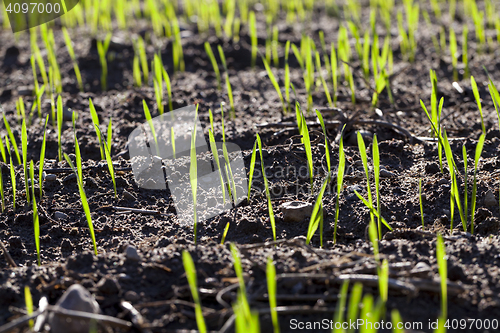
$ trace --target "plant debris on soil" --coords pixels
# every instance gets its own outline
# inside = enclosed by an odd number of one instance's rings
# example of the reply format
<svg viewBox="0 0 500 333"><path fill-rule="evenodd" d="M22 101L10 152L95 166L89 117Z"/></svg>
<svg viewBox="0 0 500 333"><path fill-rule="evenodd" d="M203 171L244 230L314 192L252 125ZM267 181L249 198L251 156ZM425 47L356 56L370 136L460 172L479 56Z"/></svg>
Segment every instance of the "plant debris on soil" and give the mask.
<svg viewBox="0 0 500 333"><path fill-rule="evenodd" d="M414 331L430 332L429 321L436 321L441 311L441 289L436 256L436 236L442 233L446 247L448 275L448 319L497 319L500 312L500 252L499 171L500 132L494 106L488 93L486 68L496 86L500 87L500 49L497 42L489 52L479 52L471 29L469 47L469 67L479 86L487 135L478 170L477 203L474 234L464 232L456 209L453 231L450 231L450 177L448 171L441 172L428 120L419 103L420 99L429 106L431 93L429 69L437 71L439 98L444 97L442 124L446 129L461 173L463 144L469 156L469 178L477 141L482 132L479 112L468 79L460 71L456 90L450 54L436 52L431 37L438 34L442 26L420 22L414 63L405 61L397 40L397 30L393 31L394 73L390 79L394 104L384 90L376 110L371 105L372 89L366 85L357 57L352 64L356 89L356 104L352 104L349 87L342 80L339 85L337 108L329 108L321 83L313 87L313 109L319 109L326 121L333 167L338 164L338 135L342 121L351 120L343 133L347 165L340 205L337 244L333 243L336 184L333 180L323 198L324 220L322 249L318 231L309 245L305 245L309 219L284 218L280 205L294 200L313 204L327 174L323 136L314 111L305 113L313 145L314 195L310 192L306 155L296 127L294 113L283 114L283 107L261 60L251 68L251 42L247 25L242 23L240 41L199 32L195 23L181 23L185 71L173 73L172 46L146 47L149 62L158 50L171 78L173 109L196 104L208 140L209 109L213 110L216 141L222 141L220 102L224 103L225 140L240 146L248 171L256 132L262 137L264 162L275 214L277 241L273 239L262 175L257 167L249 201L206 221L199 221L196 246L192 227L179 223L170 191L144 189L137 185L131 167L127 141L133 129L145 122L142 101L146 101L155 117L158 113L153 86L134 87L132 65L134 56L133 35L147 36L153 31L145 20L125 31L114 28L108 54L108 91L102 91L96 36L83 26L70 31L84 83L84 92L79 92L71 59L65 47L59 19L52 25L63 82L62 98L66 109L77 113L76 132L83 160L83 179L96 235L98 255L93 254L92 242L74 175L66 161L58 161L57 129L48 124L44 183L42 200L37 199L40 228L41 266L37 265L31 205L25 201L23 166L15 166L18 187L15 210L12 205L9 165L0 162L7 208L0 215L0 239L16 267L6 259L0 260L0 326L26 314L24 288L28 285L36 308L42 296L54 305L71 285L80 284L93 295L104 315L132 322L133 312L122 307L124 300L139 312L143 332L174 332L197 329L194 306L181 258L183 249L190 252L195 264L203 312L209 331L234 332L232 303L236 300L238 284L228 243L235 243L240 250L250 306L259 312L261 332L272 332L265 273L267 258L271 256L276 266L278 314L281 331L325 332L332 330L316 329L292 330L291 321L310 322L333 319L342 282L363 283L363 292L378 295L377 263L368 234L369 211L353 191L366 195L366 182L356 140L356 131L361 131L370 152L372 135L379 137L382 215L394 230L383 227L383 237L379 242L380 257L388 260L390 280L386 314L397 308L405 322L424 324ZM34 101L29 34L0 30L0 103L18 144L21 140L21 126L15 103L22 96L29 112ZM289 23L282 17L278 23L280 46L288 40L299 45L303 32L311 36L319 47L318 31L323 31L327 45L337 41L337 32L344 19L327 14L319 2L309 21ZM112 119L113 134L111 152L115 169L118 198L114 198L112 181L101 153L89 110L89 97L93 101L102 125ZM227 59L228 73L234 94L235 118L229 119L229 100L224 88L218 91L214 70L203 46L207 39L212 46L221 45ZM47 94L42 104L43 120L35 115L28 129L28 160L38 161L42 143L45 115L50 114L50 100ZM290 72L296 95L292 94L306 112L306 92L299 63L290 51ZM63 129L63 152L73 153L75 148L71 119L66 120ZM283 87L284 48L279 47L279 68L272 69ZM265 18L258 13L259 48L264 52ZM451 23L461 37L463 14L458 12L456 21L443 25L446 32ZM421 222L418 185L422 179L424 229ZM230 226L224 244L220 244L227 222ZM467 332L494 332L475 326ZM369 19L368 7L362 8L361 17ZM109 324L108 331L126 331ZM385 32L380 22L380 41ZM430 11L427 1L420 6Z"/></svg>

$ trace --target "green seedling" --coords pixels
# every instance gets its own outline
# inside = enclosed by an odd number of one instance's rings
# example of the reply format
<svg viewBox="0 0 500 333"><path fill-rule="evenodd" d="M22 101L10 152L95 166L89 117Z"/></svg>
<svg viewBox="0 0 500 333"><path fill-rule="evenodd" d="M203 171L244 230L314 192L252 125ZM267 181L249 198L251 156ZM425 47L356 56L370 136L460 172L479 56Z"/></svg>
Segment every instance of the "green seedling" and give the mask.
<svg viewBox="0 0 500 333"><path fill-rule="evenodd" d="M480 113L481 123L483 134L486 134L486 131L484 122L482 109L481 100L478 89L477 84L473 76L471 76L471 85L476 102Z"/></svg>
<svg viewBox="0 0 500 333"><path fill-rule="evenodd" d="M146 54L146 50L144 41L141 36L138 36L135 46L136 54L138 54L139 59L141 64L144 82L146 84L148 83L149 79L149 74L148 63Z"/></svg>
<svg viewBox="0 0 500 333"><path fill-rule="evenodd" d="M75 174L77 179L77 185L78 185L81 202L83 207L88 224L89 230L91 237L94 251L95 255L98 255L95 235L90 211L89 206L82 179L83 175L81 176L78 174L82 171L75 169L75 168L69 156L65 152L64 156L67 162L72 170Z"/></svg>
<svg viewBox="0 0 500 333"><path fill-rule="evenodd" d="M440 278L441 290L441 317L447 319L447 308L448 310L447 303L447 259L444 242L441 234L438 234L436 246L436 256Z"/></svg>
<svg viewBox="0 0 500 333"><path fill-rule="evenodd" d="M163 81L164 79L167 90L168 98L169 110L171 111L173 110L172 93L171 83L170 78L167 72L163 66L162 72L163 76ZM175 156L174 157L175 159Z"/></svg>
<svg viewBox="0 0 500 333"><path fill-rule="evenodd" d="M327 170L329 174L331 171L330 151L330 147L327 134L326 129L324 122L324 120L319 110L316 110L316 113L319 121L322 128L323 133L325 140L325 156L327 164Z"/></svg>
<svg viewBox="0 0 500 333"><path fill-rule="evenodd" d="M268 204L269 220L270 220L273 233L273 240L276 241L276 232L275 219L272 204L268 181L266 176L263 156L262 149L262 144L261 139L258 133L256 135L256 141L259 151L260 156L262 173L265 187L267 200ZM254 159L255 151L255 143L254 146L250 168L251 175L253 175L253 170L255 166L255 157ZM249 193L250 195L251 183L252 179L249 177Z"/></svg>
<svg viewBox="0 0 500 333"><path fill-rule="evenodd" d="M256 159L256 155L257 141L255 141L254 144L252 151L251 158L249 174L248 183L248 189L247 200L250 201L250 197L252 184L253 177L255 166Z"/></svg>
<svg viewBox="0 0 500 333"><path fill-rule="evenodd" d="M344 310L346 306L347 300L347 295L349 283L348 279L343 281L340 292L340 296L335 308L334 317L333 319L334 323L343 323L344 321ZM358 304L355 305L358 306Z"/></svg>
<svg viewBox="0 0 500 333"><path fill-rule="evenodd" d="M374 221L372 219L369 224L368 231L369 238L372 244L373 248L374 256L377 263L380 263L380 258L378 242L378 237L377 228Z"/></svg>
<svg viewBox="0 0 500 333"><path fill-rule="evenodd" d="M63 118L63 110L62 97L59 95L57 99L57 123L58 143L58 151L59 161L62 161L62 146L61 142L62 138Z"/></svg>
<svg viewBox="0 0 500 333"><path fill-rule="evenodd" d="M45 156L46 146L46 131L49 117L47 114L44 127L44 133L43 138L40 155L39 170L39 197L41 201L42 199L42 195L43 189L42 191L43 185L42 187L43 181L43 173Z"/></svg>
<svg viewBox="0 0 500 333"><path fill-rule="evenodd" d="M235 119L235 113L234 102L231 84L229 78L228 68L227 65L226 60L223 49L220 45L218 45L218 49L221 60L222 63L225 70L226 76L226 87L231 109L230 113L230 117L231 119Z"/></svg>
<svg viewBox="0 0 500 333"><path fill-rule="evenodd" d="M263 57L262 60L266 69L268 76L279 97L282 104L283 109L283 113L286 114L287 112L286 104L281 92L281 89L269 65L267 60Z"/></svg>
<svg viewBox="0 0 500 333"><path fill-rule="evenodd" d="M381 223L381 218L380 220L381 215L380 194L380 161L378 143L376 133L373 138L372 149L373 166L376 194L377 207L378 217L378 230L379 240L382 236Z"/></svg>
<svg viewBox="0 0 500 333"><path fill-rule="evenodd" d="M26 310L27 314L30 315L33 313L34 309L33 301L29 286L25 286L24 289L25 302ZM30 319L29 324L30 329L33 329L34 323L34 321Z"/></svg>
<svg viewBox="0 0 500 333"><path fill-rule="evenodd" d="M268 291L268 296L271 313L271 316L273 325L274 333L279 333L280 331L278 318L278 314L276 309L277 307L277 299L276 295L277 293L276 272L275 267L273 261L270 256L267 261L266 271L266 275Z"/></svg>
<svg viewBox="0 0 500 333"><path fill-rule="evenodd" d="M0 171L0 187L1 205L2 213L4 212L5 208L4 190L3 181L3 176L1 170Z"/></svg>
<svg viewBox="0 0 500 333"><path fill-rule="evenodd" d="M393 330L394 333L403 333L406 331L402 328L404 327L404 323L400 314L398 310L397 309L393 309L391 313L391 318Z"/></svg>
<svg viewBox="0 0 500 333"><path fill-rule="evenodd" d="M10 139L10 143L11 143L14 149L15 154L19 165L22 164L21 156L20 155L15 138L8 122L5 116L5 114L3 114L4 125L5 125L8 135ZM10 147L9 149L9 154L10 152Z"/></svg>
<svg viewBox="0 0 500 333"><path fill-rule="evenodd" d="M363 288L363 284L359 282L356 282L352 288L351 290L351 294L349 300L349 305L347 309L347 318L346 318L348 322L353 322L357 320L358 318L359 310L359 306L361 301ZM349 327L348 331L346 332L352 333L354 332L354 328Z"/></svg>
<svg viewBox="0 0 500 333"><path fill-rule="evenodd" d="M105 156L109 172L112 180L114 193L116 199L118 198L117 194L116 183L114 168L111 156L111 133L112 135L111 118L110 121L108 128L108 133L107 142L105 139L102 133L99 128L98 126L97 129L98 133L97 135L102 138L99 140L101 141L104 147Z"/></svg>
<svg viewBox="0 0 500 333"><path fill-rule="evenodd" d="M467 225L468 213L468 167L467 154L465 144L463 144L462 149L463 160L464 168L464 201L463 208L465 223L465 225Z"/></svg>
<svg viewBox="0 0 500 333"><path fill-rule="evenodd" d="M425 229L424 220L423 204L422 189L422 179L419 179L419 196L420 212L422 224L422 230L424 230Z"/></svg>
<svg viewBox="0 0 500 333"><path fill-rule="evenodd" d="M221 242L222 246L225 242L226 237L230 226L230 222L227 222L227 223L222 236Z"/></svg>
<svg viewBox="0 0 500 333"><path fill-rule="evenodd" d="M4 144L2 137L0 135L0 152L2 159L4 163L7 163L7 157Z"/></svg>
<svg viewBox="0 0 500 333"><path fill-rule="evenodd" d="M105 158L103 143L103 139L101 135L100 134L100 130L99 126L100 126L99 120L95 107L91 98L89 98L89 106L91 117L96 134L98 139L101 156L101 160L104 160Z"/></svg>
<svg viewBox="0 0 500 333"><path fill-rule="evenodd" d="M471 203L471 233L474 234L475 213L476 207L477 184L477 173L478 165L483 148L485 139L485 135L483 133L480 137L476 146L475 154L474 167L474 174L472 194Z"/></svg>
<svg viewBox="0 0 500 333"><path fill-rule="evenodd" d="M320 59L319 53L317 51L316 53L316 66L317 70L319 73L320 77L325 93L327 100L331 108L332 107L334 106L325 78L323 77Z"/></svg>
<svg viewBox="0 0 500 333"><path fill-rule="evenodd" d="M225 205L226 201L226 198L225 193L226 195L225 187L224 183L225 184L222 172L218 153L215 140L212 129L209 129L209 138L211 150L215 161L216 162L220 180L221 185L221 189L223 196L223 202ZM229 221L226 227L227 229L229 226ZM225 236L222 238L225 239ZM210 114L211 116L211 112L210 110ZM213 125L212 123L212 127L213 129ZM252 169L252 173L253 175L253 171Z"/></svg>
<svg viewBox="0 0 500 333"><path fill-rule="evenodd" d="M201 303L198 292L196 271L194 263L192 258L190 254L185 249L182 254L183 265L185 270L192 297L195 305L195 316L199 332L202 333L206 333L207 330L202 310Z"/></svg>
<svg viewBox="0 0 500 333"><path fill-rule="evenodd" d="M84 87L83 88L83 83L80 71L78 64L72 44L71 38L70 37L65 27L62 27L62 29L66 46L71 59L72 59L73 67L77 80L80 91L84 92L83 91Z"/></svg>
<svg viewBox="0 0 500 333"><path fill-rule="evenodd" d="M372 198L370 182L370 178L368 166L368 160L364 140L360 132L358 130L357 135L357 139L358 147L363 166L365 172L366 180L366 188L367 190L369 207L373 206L372 205ZM370 210L370 221L374 221L374 216L372 212Z"/></svg>
<svg viewBox="0 0 500 333"><path fill-rule="evenodd" d="M102 90L106 91L107 89L107 76L108 72L107 61L106 57L111 39L112 36L110 32L106 36L105 40L103 41L98 40L97 43L97 48L102 71L101 76L101 84Z"/></svg>
<svg viewBox="0 0 500 333"><path fill-rule="evenodd" d="M335 208L334 232L334 236L333 240L336 244L337 228L339 216L340 205L339 201L340 199L340 195L343 189L343 181L345 169L345 153L343 147L343 133L344 127L341 134L339 146L339 160L337 172L337 192Z"/></svg>
<svg viewBox="0 0 500 333"><path fill-rule="evenodd" d="M15 212L16 204L16 176L14 167L12 159L12 157L9 140L5 138L7 150L9 154L9 166L10 172L11 184L13 196L13 209Z"/></svg>
<svg viewBox="0 0 500 333"><path fill-rule="evenodd" d="M491 97L497 114L499 130L500 130L500 94L493 83L493 82L490 77L488 85L489 91Z"/></svg>
<svg viewBox="0 0 500 333"><path fill-rule="evenodd" d="M333 85L333 101L335 107L337 103L338 78L338 64L337 55L335 50L335 46L332 42L331 47L331 54L330 58L332 79Z"/></svg>
<svg viewBox="0 0 500 333"><path fill-rule="evenodd" d="M37 258L38 266L42 265L41 264L40 255L40 234L39 217L38 213L36 200L35 196L34 175L34 165L32 159L30 162L30 173L32 202L33 206L33 219L34 231L35 243L37 254Z"/></svg>
<svg viewBox="0 0 500 333"><path fill-rule="evenodd" d="M315 233L319 225L320 229L320 246L323 247L323 240L322 242L323 236L323 209L322 200L327 186L330 180L330 173L325 178L325 179L318 195L316 199L310 219L306 239L306 244L308 245Z"/></svg>
<svg viewBox="0 0 500 333"><path fill-rule="evenodd" d="M23 163L24 179L25 187L26 199L29 204L30 202L30 197L28 181L28 171L27 152L27 148L28 142L26 124L24 120L23 119L21 134L22 151L23 159Z"/></svg>
<svg viewBox="0 0 500 333"><path fill-rule="evenodd" d="M306 120L300 109L299 103L296 103L296 117L299 133L301 136L301 140L304 145L304 147L307 159L308 167L310 181L311 195L313 192L313 180L314 172L313 165L312 150L310 138L309 133L307 126Z"/></svg>
<svg viewBox="0 0 500 333"><path fill-rule="evenodd" d="M286 43L285 48L285 69L284 78L285 94L288 107L288 111L289 110L291 109L290 96L290 83L291 85L290 78L289 55L290 49L290 42L289 39Z"/></svg>
<svg viewBox="0 0 500 333"><path fill-rule="evenodd" d="M380 296L383 302L386 303L388 298L388 294L389 288L388 284L389 280L389 265L387 259L383 259L381 266L378 268L379 286L379 290Z"/></svg>
<svg viewBox="0 0 500 333"><path fill-rule="evenodd" d="M209 42L205 42L204 46L205 48L205 50L210 60L216 76L218 89L220 90L221 88L221 80L219 68L213 52Z"/></svg>
<svg viewBox="0 0 500 333"><path fill-rule="evenodd" d="M142 85L142 81L140 65L139 57L136 55L135 54L133 61L133 73L134 83L136 87L141 87Z"/></svg>
<svg viewBox="0 0 500 333"><path fill-rule="evenodd" d="M159 56L156 53L154 56L153 64L152 62L153 80L154 88L156 101L159 113L161 116L164 112L163 99L163 82L162 75L163 65Z"/></svg>

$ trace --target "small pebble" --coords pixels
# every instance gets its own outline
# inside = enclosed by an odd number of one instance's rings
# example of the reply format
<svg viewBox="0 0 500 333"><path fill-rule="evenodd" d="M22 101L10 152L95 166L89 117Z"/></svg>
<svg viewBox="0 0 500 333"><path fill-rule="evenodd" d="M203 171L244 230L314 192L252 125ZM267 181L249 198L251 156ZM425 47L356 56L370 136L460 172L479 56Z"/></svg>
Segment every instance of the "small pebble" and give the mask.
<svg viewBox="0 0 500 333"><path fill-rule="evenodd" d="M498 203L496 199L494 194L490 191L489 191L485 194L484 201L485 206L490 207L492 207L498 205Z"/></svg>
<svg viewBox="0 0 500 333"><path fill-rule="evenodd" d="M57 180L57 176L54 174L46 174L44 178L45 181L49 182L53 182Z"/></svg>
<svg viewBox="0 0 500 333"><path fill-rule="evenodd" d="M118 282L115 278L111 277L103 277L97 284L96 286L99 290L101 293L109 295L117 295L121 292L121 288Z"/></svg>
<svg viewBox="0 0 500 333"><path fill-rule="evenodd" d="M130 302L133 303L137 302L140 298L140 297L136 292L132 291L128 291L124 294L124 298L125 300Z"/></svg>
<svg viewBox="0 0 500 333"><path fill-rule="evenodd" d="M379 174L381 178L392 178L397 177L397 174L387 170L383 168L381 168Z"/></svg>
<svg viewBox="0 0 500 333"><path fill-rule="evenodd" d="M68 182L66 181L74 180L76 177L77 176L73 173L72 173L68 175L63 179L63 182Z"/></svg>
<svg viewBox="0 0 500 333"><path fill-rule="evenodd" d="M100 313L99 305L89 291L79 284L74 284L66 290L66 291L58 301L56 305L68 310L79 311L97 314ZM48 321L51 328L50 332L57 333L64 333L68 332L79 333L87 333L90 329L90 320L84 319L76 319L64 316L57 316L52 313L51 314Z"/></svg>
<svg viewBox="0 0 500 333"><path fill-rule="evenodd" d="M125 191L124 189L123 194L124 199L134 201L136 200L136 197L132 194L126 190Z"/></svg>
<svg viewBox="0 0 500 333"><path fill-rule="evenodd" d="M56 211L54 214L54 218L58 221L67 220L69 218L68 215L62 212Z"/></svg>
<svg viewBox="0 0 500 333"><path fill-rule="evenodd" d="M283 218L285 222L300 222L307 218L311 216L313 208L312 204L306 202L298 201L292 201L283 203L280 207L283 214Z"/></svg>
<svg viewBox="0 0 500 333"><path fill-rule="evenodd" d="M135 261L140 261L141 259L141 258L137 250L134 246L128 245L125 251L125 255L128 260Z"/></svg>

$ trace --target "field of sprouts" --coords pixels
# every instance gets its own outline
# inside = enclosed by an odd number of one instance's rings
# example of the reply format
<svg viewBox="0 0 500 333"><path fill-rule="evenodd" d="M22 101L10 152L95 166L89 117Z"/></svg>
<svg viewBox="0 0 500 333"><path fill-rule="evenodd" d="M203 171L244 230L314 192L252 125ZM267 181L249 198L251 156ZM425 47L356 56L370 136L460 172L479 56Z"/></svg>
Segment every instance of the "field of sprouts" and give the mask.
<svg viewBox="0 0 500 333"><path fill-rule="evenodd" d="M13 34L4 5L0 11L0 177L0 332L358 332L498 332L500 327L500 96L500 3L496 0L290 0L99 0L83 0L59 19ZM183 199L193 207L194 223L185 224L171 190L143 186L133 171L130 136L142 123L154 133L153 118L188 105L196 109L202 128L198 128L214 156L215 175L232 208L206 220L199 218L209 208L197 205L199 156L189 133L182 139L191 140ZM225 143L240 146L248 187L239 203L234 196L238 190L230 164L218 169L215 161L229 161ZM165 163L165 156L152 156L152 161Z"/></svg>

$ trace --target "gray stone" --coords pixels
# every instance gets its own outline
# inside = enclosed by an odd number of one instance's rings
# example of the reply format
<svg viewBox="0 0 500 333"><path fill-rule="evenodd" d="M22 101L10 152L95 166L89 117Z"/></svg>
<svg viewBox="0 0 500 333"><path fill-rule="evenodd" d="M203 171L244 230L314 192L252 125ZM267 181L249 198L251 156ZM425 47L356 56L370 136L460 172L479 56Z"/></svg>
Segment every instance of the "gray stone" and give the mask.
<svg viewBox="0 0 500 333"><path fill-rule="evenodd" d="M489 207L493 207L498 205L498 203L494 194L490 191L489 191L485 194L484 201L485 206Z"/></svg>
<svg viewBox="0 0 500 333"><path fill-rule="evenodd" d="M91 294L85 288L78 284L74 284L66 291L55 305L68 310L87 312L96 314L101 312L98 304ZM57 333L65 333L69 332L76 333L85 333L89 332L90 326L90 320L86 319L79 319L63 316L58 316L53 313L51 313L48 321L51 328L50 332Z"/></svg>
<svg viewBox="0 0 500 333"><path fill-rule="evenodd" d="M72 117L73 113L76 113L76 111L73 111L71 108L63 107L63 120L66 121L72 121Z"/></svg>
<svg viewBox="0 0 500 333"><path fill-rule="evenodd" d="M127 291L126 293L125 291L124 298L125 300L133 303L138 301L140 298L140 297L136 292L132 291Z"/></svg>
<svg viewBox="0 0 500 333"><path fill-rule="evenodd" d="M124 199L134 201L136 200L136 197L132 194L126 190L125 191L124 189L123 194Z"/></svg>
<svg viewBox="0 0 500 333"><path fill-rule="evenodd" d="M128 260L135 261L140 261L141 259L141 258L137 250L134 246L129 245L125 250L125 255Z"/></svg>
<svg viewBox="0 0 500 333"><path fill-rule="evenodd" d="M69 218L68 215L62 212L56 211L54 214L54 218L58 221L67 220Z"/></svg>
<svg viewBox="0 0 500 333"><path fill-rule="evenodd" d="M313 208L313 205L309 203L300 201L292 201L283 203L280 207L283 214L283 218L285 222L300 222L307 218L311 216Z"/></svg>
<svg viewBox="0 0 500 333"><path fill-rule="evenodd" d="M57 176L54 174L47 174L44 176L44 180L48 182L53 182L57 180Z"/></svg>
<svg viewBox="0 0 500 333"><path fill-rule="evenodd" d="M381 168L379 174L381 178L392 178L397 177L397 174L387 170L385 168Z"/></svg>

